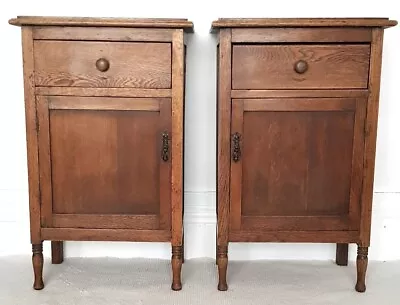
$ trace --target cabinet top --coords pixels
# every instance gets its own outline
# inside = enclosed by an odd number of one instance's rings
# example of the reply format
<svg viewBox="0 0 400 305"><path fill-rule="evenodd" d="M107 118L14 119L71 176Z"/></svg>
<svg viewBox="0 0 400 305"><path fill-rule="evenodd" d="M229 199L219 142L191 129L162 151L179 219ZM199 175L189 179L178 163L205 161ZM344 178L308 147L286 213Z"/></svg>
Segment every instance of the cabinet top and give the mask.
<svg viewBox="0 0 400 305"><path fill-rule="evenodd" d="M17 16L17 18L10 19L9 24L17 26L72 26L95 27L121 27L144 28L172 28L183 29L187 32L193 32L193 23L185 19L149 18L122 18L102 17L98 18L90 17L68 17L34 16Z"/></svg>
<svg viewBox="0 0 400 305"><path fill-rule="evenodd" d="M212 31L216 31L220 28L238 28L271 27L385 27L385 28L397 25L397 21L386 18L220 18L212 23Z"/></svg>

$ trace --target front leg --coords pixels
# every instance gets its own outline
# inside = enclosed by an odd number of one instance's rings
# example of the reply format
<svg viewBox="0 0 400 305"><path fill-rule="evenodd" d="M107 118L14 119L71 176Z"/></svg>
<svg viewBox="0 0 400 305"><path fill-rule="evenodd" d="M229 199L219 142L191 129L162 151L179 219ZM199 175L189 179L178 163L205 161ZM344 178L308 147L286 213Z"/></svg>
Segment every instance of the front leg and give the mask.
<svg viewBox="0 0 400 305"><path fill-rule="evenodd" d="M217 246L217 261L219 276L218 290L222 291L226 291L228 288L226 277L227 272L228 256L228 246L226 245L219 245L221 246Z"/></svg>
<svg viewBox="0 0 400 305"><path fill-rule="evenodd" d="M34 281L33 288L36 290L41 290L44 288L43 277L42 275L43 271L43 244L42 242L39 244L32 244L32 259L34 274Z"/></svg>
<svg viewBox="0 0 400 305"><path fill-rule="evenodd" d="M368 247L364 247L358 246L357 257L357 282L355 288L357 292L365 292L366 290L366 283L365 285L366 278L366 274L368 262Z"/></svg>
<svg viewBox="0 0 400 305"><path fill-rule="evenodd" d="M171 288L175 291L178 291L182 289L181 276L181 271L183 259L183 246L172 246L172 257L171 261L173 274L173 280Z"/></svg>

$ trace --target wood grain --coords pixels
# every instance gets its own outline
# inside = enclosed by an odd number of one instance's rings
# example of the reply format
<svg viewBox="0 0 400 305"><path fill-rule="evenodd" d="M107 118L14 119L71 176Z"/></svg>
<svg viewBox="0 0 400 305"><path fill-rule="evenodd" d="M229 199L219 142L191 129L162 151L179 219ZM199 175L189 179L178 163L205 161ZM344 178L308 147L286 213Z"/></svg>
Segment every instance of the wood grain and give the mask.
<svg viewBox="0 0 400 305"><path fill-rule="evenodd" d="M31 228L31 241L33 245L34 289L43 289L42 271L43 267L42 240L52 240L52 263L61 263L63 259L63 240L164 242L172 242L173 290L181 289L181 268L183 260L183 139L184 119L185 49L183 42L183 33L193 31L193 24L185 19L64 18L48 17L19 17L11 20L10 24L22 26L26 122L28 161ZM169 134L167 144L162 134ZM167 148L168 159L164 157Z"/></svg>
<svg viewBox="0 0 400 305"><path fill-rule="evenodd" d="M295 108L287 108L285 112L265 111L245 111L244 116L242 161L243 167L243 177L242 214L250 216L300 216L312 215L316 217L347 215L349 208L349 195L352 163L354 112L321 110L317 112L313 111L299 111ZM297 103L302 104L302 98ZM251 102L258 103L257 99ZM340 184L335 182L341 180Z"/></svg>
<svg viewBox="0 0 400 305"><path fill-rule="evenodd" d="M229 213L230 217L230 225L229 230L241 230L241 223L242 191L242 185L243 181L242 172L242 163L241 158L236 162L232 161L231 157L231 165L230 170L231 174L230 183L230 209ZM232 135L238 132L240 136L239 145L242 153L243 151L243 146L244 142L242 138L243 134L243 100L236 100L232 102L232 114L231 123ZM231 144L231 150L233 150L233 144Z"/></svg>
<svg viewBox="0 0 400 305"><path fill-rule="evenodd" d="M50 136L50 121L49 116L48 101L47 97L39 97L37 99L37 115L39 131L38 133L39 155L40 188L41 200L41 225L45 227L51 227L52 223L52 207L53 203L52 182L52 168L51 159Z"/></svg>
<svg viewBox="0 0 400 305"><path fill-rule="evenodd" d="M336 247L336 264L340 266L347 266L348 264L348 255L349 245L346 243L338 243Z"/></svg>
<svg viewBox="0 0 400 305"><path fill-rule="evenodd" d="M142 98L149 97L147 98L166 97L171 97L171 89L147 89L125 88L90 88L68 87L36 87L34 92L38 95L63 96L69 96L108 97L135 97Z"/></svg>
<svg viewBox="0 0 400 305"><path fill-rule="evenodd" d="M315 242L316 240L320 243L354 243L358 240L359 236L359 232L357 231L305 231L257 231L251 230L253 231L243 231L237 232L235 231L229 232L229 240L232 242L290 242L294 243L305 242Z"/></svg>
<svg viewBox="0 0 400 305"><path fill-rule="evenodd" d="M232 89L321 89L338 88L342 89L347 88L368 88L368 82L369 60L370 48L368 44L363 45L233 45ZM307 61L309 68L304 74L299 74L294 71L294 64L300 60Z"/></svg>
<svg viewBox="0 0 400 305"><path fill-rule="evenodd" d="M115 42L47 41L36 40L34 44L35 64L35 82L37 86L86 87L117 87L148 88L171 88L171 48L169 43L137 43ZM95 63L99 58L104 58L109 61L110 67L108 71L102 72L96 69Z"/></svg>
<svg viewBox="0 0 400 305"><path fill-rule="evenodd" d="M137 42L172 42L172 37L173 29L160 29L138 28L112 28L90 27L57 27L53 26L47 27L35 27L33 30L33 36L35 40L73 40L77 41L81 40L88 41L114 41Z"/></svg>
<svg viewBox="0 0 400 305"><path fill-rule="evenodd" d="M159 229L164 230L171 230L171 222L172 218L171 205L171 161L165 162L160 162L159 176L160 182L160 186L159 199L160 203L159 224ZM160 101L160 116L159 129L160 141L163 133L167 133L170 138L172 125L171 119L171 99L164 99ZM171 145L171 138L169 141L169 145ZM162 149L160 146L160 155ZM170 155L169 160L172 160Z"/></svg>
<svg viewBox="0 0 400 305"><path fill-rule="evenodd" d="M51 97L48 107L52 110L102 110L106 111L110 110L123 111L160 111L160 103L163 99L130 98L117 98L95 97L72 97L60 96L58 97Z"/></svg>
<svg viewBox="0 0 400 305"><path fill-rule="evenodd" d="M234 28L232 31L232 42L237 43L291 43L295 42L314 43L322 42L327 43L333 42L337 43L348 42L370 42L372 37L371 29L365 28L252 28L248 29L240 28Z"/></svg>
<svg viewBox="0 0 400 305"><path fill-rule="evenodd" d="M172 146L171 144L172 157L171 172L172 170L171 185L171 198L172 220L172 246L182 246L183 236L183 133L184 85L184 55L183 34L183 30L175 30L173 35L172 50L172 134Z"/></svg>
<svg viewBox="0 0 400 305"><path fill-rule="evenodd" d="M364 247L370 246L371 224L373 189L376 149L377 127L378 123L380 84L382 59L383 37L383 30L378 28L372 31L371 57L370 64L369 82L370 94L368 98L365 127L365 139L364 154L363 158L364 162L363 171L363 180L361 200L361 214L360 237L360 242L359 246Z"/></svg>
<svg viewBox="0 0 400 305"><path fill-rule="evenodd" d="M53 213L83 214L159 214L159 207L161 144L161 137L159 133L160 115L158 111L91 111L69 110L50 110L50 134L52 169Z"/></svg>
<svg viewBox="0 0 400 305"><path fill-rule="evenodd" d="M295 231L301 230L302 231L322 231L333 230L342 231L351 229L351 224L349 218L346 216L339 217L335 216L317 216L319 217L309 216L286 216L282 217L278 216L246 216L242 217L242 231Z"/></svg>
<svg viewBox="0 0 400 305"><path fill-rule="evenodd" d="M193 23L186 19L180 18L173 19L165 18L125 18L103 17L99 18L93 17L64 17L42 16L17 16L17 18L9 19L9 24L19 26L73 26L96 27L110 27L133 28L173 28L171 29L179 28L185 30L185 32L193 32Z"/></svg>
<svg viewBox="0 0 400 305"><path fill-rule="evenodd" d="M397 25L397 21L386 18L220 18L217 20L212 22L212 30L216 30L220 28L237 28L239 27L248 28L257 27L255 28L269 27L278 28L307 27L382 27L391 27Z"/></svg>
<svg viewBox="0 0 400 305"><path fill-rule="evenodd" d="M127 229L150 230L155 230L159 229L159 215L110 215L88 214L54 214L52 227L57 228L75 228L98 229Z"/></svg>
<svg viewBox="0 0 400 305"><path fill-rule="evenodd" d="M353 148L352 157L352 163L351 182L350 193L349 216L351 218L351 222L354 224L352 228L356 230L360 230L361 204L361 199L363 180L363 159L359 156L363 156L364 148L364 138L365 122L366 116L367 98L357 98L356 103L356 110L354 116Z"/></svg>
<svg viewBox="0 0 400 305"><path fill-rule="evenodd" d="M64 258L64 253L63 248L64 250L64 245L63 241L51 241L51 252L52 264L60 264L63 262Z"/></svg>
<svg viewBox="0 0 400 305"><path fill-rule="evenodd" d="M218 160L217 175L217 201L218 229L217 245L223 247L228 245L229 224L230 188L230 178L231 128L230 124L231 118L231 101L230 97L231 83L231 29L221 29L219 36L219 60L218 69L219 73L218 78L218 98L217 105L218 109L217 118L217 156Z"/></svg>
<svg viewBox="0 0 400 305"><path fill-rule="evenodd" d="M366 89L340 90L341 89L325 90L327 89L309 90L305 89L297 90L290 90L231 90L231 98L294 98L310 98L314 97L323 98L325 97L330 98L337 98L342 97L346 98L355 97L366 97L369 95L369 91Z"/></svg>
<svg viewBox="0 0 400 305"><path fill-rule="evenodd" d="M122 241L145 242L169 242L171 239L171 231L153 230L144 230L122 229L90 229L68 228L42 228L41 231L42 237L47 240L60 240L83 241Z"/></svg>
<svg viewBox="0 0 400 305"><path fill-rule="evenodd" d="M315 99L301 98L274 99L249 99L241 100L244 105L243 107L244 111L275 111L273 112L282 111L308 111L312 112L317 111L354 111L356 107L355 99L347 98L338 99L336 98L313 98Z"/></svg>
<svg viewBox="0 0 400 305"><path fill-rule="evenodd" d="M25 119L26 125L27 164L28 168L29 203L30 217L30 235L32 244L40 244L42 240L40 229L41 223L40 200L39 173L39 163L38 148L37 129L36 102L34 88L34 67L33 46L32 27L24 27L22 30L22 44L23 62L24 84Z"/></svg>

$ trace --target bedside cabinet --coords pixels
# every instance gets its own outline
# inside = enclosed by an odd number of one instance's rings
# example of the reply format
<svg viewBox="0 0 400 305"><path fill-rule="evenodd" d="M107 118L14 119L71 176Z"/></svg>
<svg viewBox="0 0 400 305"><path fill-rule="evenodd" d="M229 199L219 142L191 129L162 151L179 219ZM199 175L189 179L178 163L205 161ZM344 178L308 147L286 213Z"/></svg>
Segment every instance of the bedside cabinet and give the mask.
<svg viewBox="0 0 400 305"><path fill-rule="evenodd" d="M218 68L218 131L217 208L218 218L217 261L219 273L218 290L227 290L228 242L312 242L337 244L336 261L338 265L348 265L348 243L358 243L356 291L364 292L370 240L371 214L381 66L383 32L384 28L396 25L396 21L378 18L354 19L220 19L212 23L212 31L219 33Z"/></svg>
<svg viewBox="0 0 400 305"><path fill-rule="evenodd" d="M42 240L52 240L52 263L63 262L63 240L86 241L131 241L172 242L173 290L181 290L181 268L183 257L183 141L184 97L184 33L193 31L193 24L185 19L61 18L53 17L19 17L10 20L10 24L22 27L22 35L29 185L31 236L35 279L34 288L38 290L44 287L42 276L43 263Z"/></svg>

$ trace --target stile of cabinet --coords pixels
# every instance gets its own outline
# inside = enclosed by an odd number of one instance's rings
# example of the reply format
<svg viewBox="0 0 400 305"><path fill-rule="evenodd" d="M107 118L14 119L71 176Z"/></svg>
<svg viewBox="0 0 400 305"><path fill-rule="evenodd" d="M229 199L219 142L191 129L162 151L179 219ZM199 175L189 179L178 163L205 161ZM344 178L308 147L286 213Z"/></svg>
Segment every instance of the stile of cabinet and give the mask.
<svg viewBox="0 0 400 305"><path fill-rule="evenodd" d="M383 32L384 28L394 26L397 22L378 18L331 19L220 19L213 22L212 31L219 33L218 60L218 127L217 210L218 214L217 259L219 275L218 290L227 290L228 242L312 242L337 244L336 264L348 265L348 243L358 243L356 291L364 292L370 240L372 193Z"/></svg>
<svg viewBox="0 0 400 305"><path fill-rule="evenodd" d="M34 274L34 288L39 290L44 288L42 273L43 267L42 241L52 240L52 262L58 264L63 262L63 240L92 241L135 241L170 242L172 246L172 290L181 290L181 268L183 260L183 142L184 86L184 32L192 32L193 24L185 19L62 18L58 17L20 17L10 20L10 24L22 26L29 179L31 234Z"/></svg>

